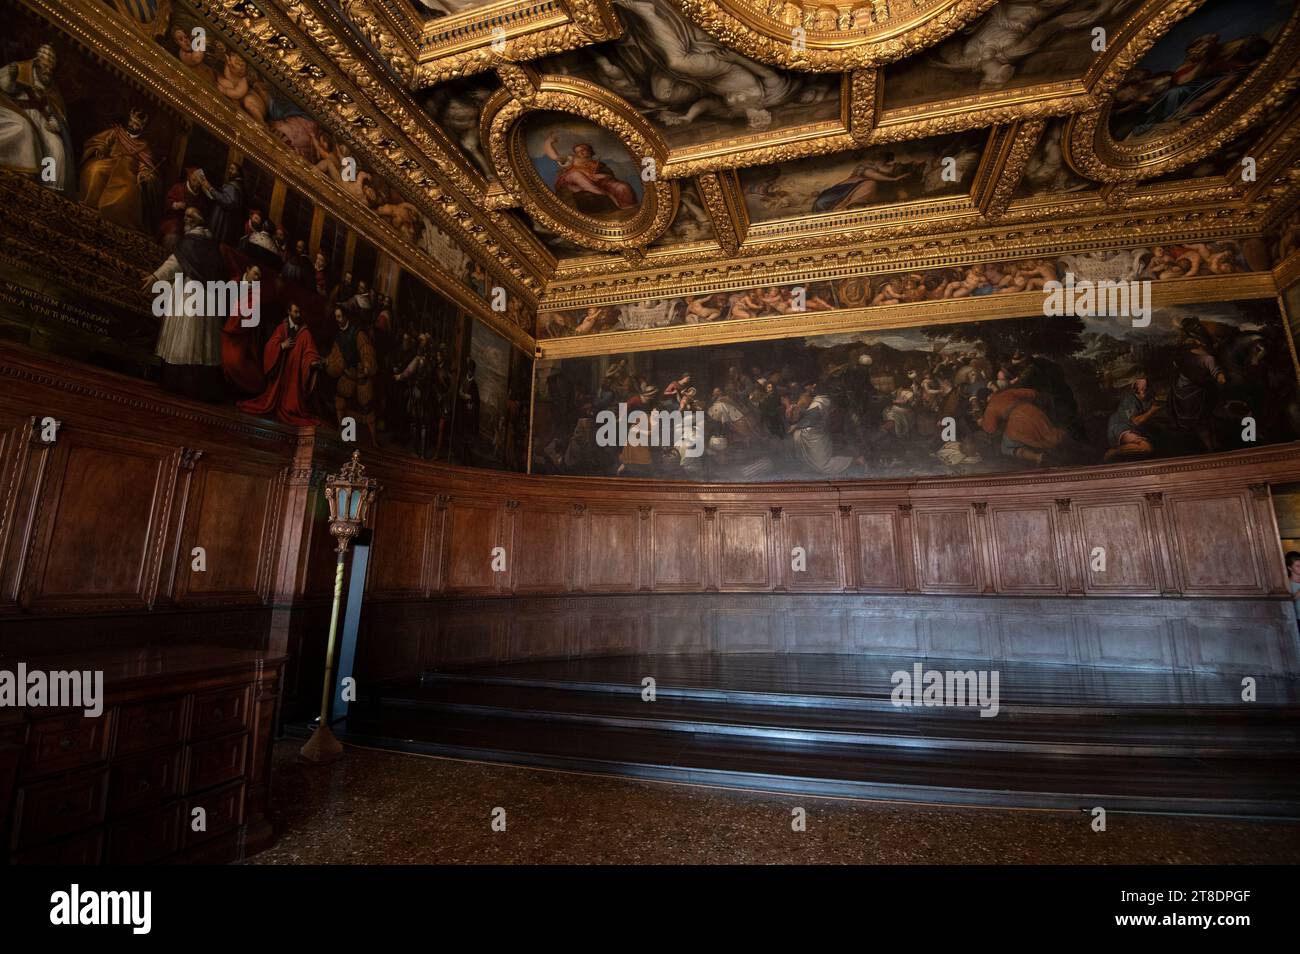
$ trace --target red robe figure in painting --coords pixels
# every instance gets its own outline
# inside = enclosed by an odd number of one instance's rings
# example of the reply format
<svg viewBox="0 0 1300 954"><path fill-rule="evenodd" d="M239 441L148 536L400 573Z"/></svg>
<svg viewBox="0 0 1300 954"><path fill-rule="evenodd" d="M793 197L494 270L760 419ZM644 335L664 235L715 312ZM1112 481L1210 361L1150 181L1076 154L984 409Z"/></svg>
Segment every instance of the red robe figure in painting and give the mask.
<svg viewBox="0 0 1300 954"><path fill-rule="evenodd" d="M221 341L221 354L224 376L228 384L243 394L259 394L264 390L266 382L264 375L262 350L259 346L259 328L255 326L245 326L243 315L236 313L228 316L222 330ZM261 284L261 267L252 264L243 274L241 282Z"/></svg>
<svg viewBox="0 0 1300 954"><path fill-rule="evenodd" d="M263 365L267 383L266 388L259 397L237 403L241 410L261 417L271 417L284 423L297 426L315 426L321 423L308 407L308 399L314 384L315 373L323 364L311 334L303 322L297 305L290 305L288 318L279 325L264 348Z"/></svg>
<svg viewBox="0 0 1300 954"><path fill-rule="evenodd" d="M552 133L543 144L544 153L559 166L554 188L557 195L582 211L593 213L626 210L638 206L637 195L630 185L616 177L606 164L597 160L592 145L585 143L577 143L569 156L561 155L556 148L557 133Z"/></svg>

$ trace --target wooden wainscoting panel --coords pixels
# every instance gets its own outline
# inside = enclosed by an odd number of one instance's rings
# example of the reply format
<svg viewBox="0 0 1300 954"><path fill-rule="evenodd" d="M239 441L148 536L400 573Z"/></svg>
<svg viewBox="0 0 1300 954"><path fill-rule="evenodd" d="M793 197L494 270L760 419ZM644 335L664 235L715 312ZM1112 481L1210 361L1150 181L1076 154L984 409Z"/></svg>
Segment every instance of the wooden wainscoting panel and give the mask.
<svg viewBox="0 0 1300 954"><path fill-rule="evenodd" d="M172 448L124 438L107 432L86 432L69 428L63 430L54 451L51 476L42 494L33 557L25 569L22 602L28 608L59 610L147 609L165 545L163 535L175 475Z"/></svg>
<svg viewBox="0 0 1300 954"><path fill-rule="evenodd" d="M373 539L367 584L368 595L377 598L414 598L426 595L431 569L429 565L432 546L433 504L429 501L384 493L375 502L372 521Z"/></svg>
<svg viewBox="0 0 1300 954"><path fill-rule="evenodd" d="M791 570L786 577L788 590L832 591L844 589L842 522L836 509L820 511L791 510L784 513L785 529L784 552L779 556ZM805 569L797 571L795 547L802 548Z"/></svg>
<svg viewBox="0 0 1300 954"><path fill-rule="evenodd" d="M1065 573L1059 562L1058 532L1053 503L993 504L989 507L990 536L992 544L994 583L996 592L1006 594L1065 593Z"/></svg>
<svg viewBox="0 0 1300 954"><path fill-rule="evenodd" d="M1256 595L1267 592L1267 582L1257 558L1258 546L1255 538L1253 517L1248 493L1172 494L1166 498L1165 509L1171 524L1175 575L1181 591L1190 595Z"/></svg>
<svg viewBox="0 0 1300 954"><path fill-rule="evenodd" d="M177 561L175 595L178 603L191 605L222 603L260 603L267 537L274 532L277 473L256 472L212 465L200 460L181 537L181 546ZM194 565L196 547L203 547L205 570L195 571Z"/></svg>
<svg viewBox="0 0 1300 954"><path fill-rule="evenodd" d="M924 593L974 593L980 590L980 578L972 512L969 507L957 508L915 508L912 514L917 552L918 587Z"/></svg>
<svg viewBox="0 0 1300 954"><path fill-rule="evenodd" d="M583 519L585 534L585 588L590 591L631 592L636 589L639 553L637 543L637 530L638 516L637 511L589 510Z"/></svg>
<svg viewBox="0 0 1300 954"><path fill-rule="evenodd" d="M772 545L771 516L767 510L734 510L720 509L716 517L720 527L720 589L725 590L750 590L771 591L775 585L771 575L769 550Z"/></svg>
<svg viewBox="0 0 1300 954"><path fill-rule="evenodd" d="M704 590L707 547L705 520L703 510L678 510L655 508L650 520L652 536L650 569L651 573L650 588L656 592L699 591Z"/></svg>
<svg viewBox="0 0 1300 954"><path fill-rule="evenodd" d="M493 592L499 583L492 568L492 550L499 545L502 509L495 504L473 502L456 499L449 504L447 512L449 527L447 546L447 589L452 592L471 593Z"/></svg>
<svg viewBox="0 0 1300 954"><path fill-rule="evenodd" d="M902 556L897 529L897 508L875 510L854 509L853 516L856 525L858 572L857 589L870 592L901 592L905 586L902 565Z"/></svg>
<svg viewBox="0 0 1300 954"><path fill-rule="evenodd" d="M1083 502L1079 506L1081 559L1084 570L1085 593L1092 594L1158 595L1160 589L1147 514L1140 499L1110 503ZM1105 570L1094 569L1098 563L1098 548L1104 551Z"/></svg>
<svg viewBox="0 0 1300 954"><path fill-rule="evenodd" d="M571 511L566 509L529 506L526 502L514 515L514 537L509 553L512 569L513 591L517 593L557 593L569 590L572 573L569 556L569 546Z"/></svg>

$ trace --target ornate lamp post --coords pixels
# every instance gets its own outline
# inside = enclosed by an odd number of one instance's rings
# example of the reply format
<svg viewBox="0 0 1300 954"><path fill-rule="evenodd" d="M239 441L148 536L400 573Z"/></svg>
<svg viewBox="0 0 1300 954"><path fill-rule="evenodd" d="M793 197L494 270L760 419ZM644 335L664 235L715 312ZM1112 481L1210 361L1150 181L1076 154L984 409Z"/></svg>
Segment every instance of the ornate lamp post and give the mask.
<svg viewBox="0 0 1300 954"><path fill-rule="evenodd" d="M329 727L336 659L337 631L347 549L365 523L375 496L380 488L376 480L367 477L359 459L359 451L354 451L351 458L340 470L338 474L327 477L325 493L329 504L329 531L337 540L337 558L331 619L327 648L326 667L319 724L301 751L302 757L314 762L329 762L341 757L343 749Z"/></svg>

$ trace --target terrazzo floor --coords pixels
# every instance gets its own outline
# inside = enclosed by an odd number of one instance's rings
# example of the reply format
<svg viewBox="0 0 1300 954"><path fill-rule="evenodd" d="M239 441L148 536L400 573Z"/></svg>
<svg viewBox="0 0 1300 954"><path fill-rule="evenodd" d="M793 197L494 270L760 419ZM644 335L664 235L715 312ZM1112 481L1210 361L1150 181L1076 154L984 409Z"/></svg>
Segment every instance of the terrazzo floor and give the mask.
<svg viewBox="0 0 1300 954"><path fill-rule="evenodd" d="M298 759L299 739L276 743L272 802L279 836L276 846L246 861L255 864L492 864L921 863L944 864L1035 863L1041 864L1300 863L1300 823L1272 823L1110 814L1104 834L1091 831L1089 814L953 808L755 793L635 781L448 760L349 747L340 763L319 767ZM792 831L792 808L806 809L806 831ZM505 831L492 830L493 809L505 808Z"/></svg>

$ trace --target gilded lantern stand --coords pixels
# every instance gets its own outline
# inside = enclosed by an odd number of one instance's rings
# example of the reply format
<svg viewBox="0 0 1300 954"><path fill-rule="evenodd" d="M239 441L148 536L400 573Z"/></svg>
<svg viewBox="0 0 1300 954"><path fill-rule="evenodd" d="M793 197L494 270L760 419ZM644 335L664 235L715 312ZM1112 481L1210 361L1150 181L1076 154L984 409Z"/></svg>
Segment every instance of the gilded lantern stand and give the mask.
<svg viewBox="0 0 1300 954"><path fill-rule="evenodd" d="M326 666L319 723L300 753L307 760L319 763L334 761L342 755L342 746L330 730L329 719L333 696L337 649L337 632L346 557L349 545L366 523L373 500L380 488L377 481L366 476L358 451L354 451L350 459L337 474L327 477L325 492L329 505L329 531L337 540L337 557L331 618L326 657Z"/></svg>

